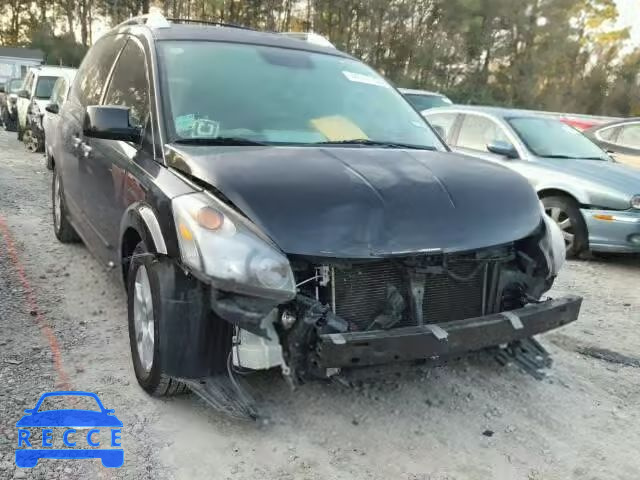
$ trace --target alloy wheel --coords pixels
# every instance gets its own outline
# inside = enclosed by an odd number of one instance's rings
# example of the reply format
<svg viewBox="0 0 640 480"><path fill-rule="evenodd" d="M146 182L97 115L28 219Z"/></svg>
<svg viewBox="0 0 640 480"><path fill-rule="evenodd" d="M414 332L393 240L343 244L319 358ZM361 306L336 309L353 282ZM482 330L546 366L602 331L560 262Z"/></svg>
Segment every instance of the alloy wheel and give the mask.
<svg viewBox="0 0 640 480"><path fill-rule="evenodd" d="M575 235L574 226L569 215L563 209L554 206L545 209L546 213L552 218L561 229L565 242L566 251L572 250L575 242Z"/></svg>
<svg viewBox="0 0 640 480"><path fill-rule="evenodd" d="M136 272L134 287L133 309L135 337L137 351L141 366L146 373L150 372L152 367L154 351L154 317L152 295L147 269L144 265L140 265Z"/></svg>
<svg viewBox="0 0 640 480"><path fill-rule="evenodd" d="M33 133L31 129L27 129L24 133L23 140L27 149L31 152L37 152L38 146L38 142L37 138L33 135Z"/></svg>

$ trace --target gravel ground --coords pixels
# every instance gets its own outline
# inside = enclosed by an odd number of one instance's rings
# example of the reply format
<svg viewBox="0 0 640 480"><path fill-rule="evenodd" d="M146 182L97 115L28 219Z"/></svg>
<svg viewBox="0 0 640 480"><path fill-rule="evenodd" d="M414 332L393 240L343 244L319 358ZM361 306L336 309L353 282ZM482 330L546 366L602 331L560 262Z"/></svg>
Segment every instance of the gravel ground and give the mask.
<svg viewBox="0 0 640 480"><path fill-rule="evenodd" d="M585 297L580 321L540 338L556 361L547 379L538 381L514 368L501 367L482 353L444 367L417 367L408 371L388 370L377 379L349 388L333 383L307 384L293 393L276 373L257 374L249 380L269 420L257 424L226 419L192 394L167 400L151 399L138 387L130 363L124 295L116 279L98 264L82 245L60 245L54 238L50 216L50 177L41 155L27 153L12 134L0 131L0 382L4 387L0 392L0 478L145 478L283 479L358 479L449 480L518 479L635 480L639 477L640 415L640 259L634 256L568 263L551 294L574 293ZM16 421L46 391L66 388L96 392L124 423L122 438L126 461L121 469L104 469L98 460L44 460L31 470L15 469Z"/></svg>

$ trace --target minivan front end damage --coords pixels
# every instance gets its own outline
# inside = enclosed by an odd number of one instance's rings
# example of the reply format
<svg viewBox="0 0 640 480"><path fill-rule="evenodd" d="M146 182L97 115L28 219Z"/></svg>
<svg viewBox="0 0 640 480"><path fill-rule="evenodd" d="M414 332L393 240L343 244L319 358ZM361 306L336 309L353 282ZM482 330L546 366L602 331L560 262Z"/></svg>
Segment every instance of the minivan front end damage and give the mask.
<svg viewBox="0 0 640 480"><path fill-rule="evenodd" d="M559 248L563 248L551 222L542 222L540 228L530 237L509 244L463 253L423 252L363 260L333 259L295 255L289 257L297 289L296 298L285 302L222 293L214 290L212 306L216 314L237 326L233 344L233 361L236 366L255 369L282 366L283 371L294 384L313 378L325 378L347 368L454 355L522 340L577 320L582 298L573 296L557 299L539 300L551 286L561 264Z"/></svg>

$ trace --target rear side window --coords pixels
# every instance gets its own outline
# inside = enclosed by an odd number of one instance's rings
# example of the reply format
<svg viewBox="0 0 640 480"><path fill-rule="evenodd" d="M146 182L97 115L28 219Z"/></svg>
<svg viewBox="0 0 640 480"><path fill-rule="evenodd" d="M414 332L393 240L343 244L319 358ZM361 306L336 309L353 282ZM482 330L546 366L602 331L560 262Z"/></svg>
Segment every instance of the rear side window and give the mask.
<svg viewBox="0 0 640 480"><path fill-rule="evenodd" d="M500 126L490 119L477 115L465 115L461 127L457 142L458 147L466 148L481 151L487 151L487 145L495 141L509 141Z"/></svg>
<svg viewBox="0 0 640 480"><path fill-rule="evenodd" d="M114 69L111 81L108 87L104 101L104 105L112 105L129 107L129 117L131 125L143 126L149 114L149 85L144 54L138 45L133 41L129 41L122 52Z"/></svg>
<svg viewBox="0 0 640 480"><path fill-rule="evenodd" d="M75 98L84 106L99 104L104 87L105 82L108 76L114 61L118 53L124 44L125 40L124 36L111 35L102 38L89 50L82 63L76 77L71 95Z"/></svg>
<svg viewBox="0 0 640 480"><path fill-rule="evenodd" d="M437 130L442 134L445 140L449 141L451 132L457 116L457 114L453 113L444 113L440 114L429 114L427 117L428 122Z"/></svg>
<svg viewBox="0 0 640 480"><path fill-rule="evenodd" d="M619 127L610 127L601 130L597 132L597 136L599 139L607 141L611 141L616 135L619 129Z"/></svg>
<svg viewBox="0 0 640 480"><path fill-rule="evenodd" d="M621 130L616 143L617 143L623 146L635 149L640 149L640 123L634 124L623 126Z"/></svg>

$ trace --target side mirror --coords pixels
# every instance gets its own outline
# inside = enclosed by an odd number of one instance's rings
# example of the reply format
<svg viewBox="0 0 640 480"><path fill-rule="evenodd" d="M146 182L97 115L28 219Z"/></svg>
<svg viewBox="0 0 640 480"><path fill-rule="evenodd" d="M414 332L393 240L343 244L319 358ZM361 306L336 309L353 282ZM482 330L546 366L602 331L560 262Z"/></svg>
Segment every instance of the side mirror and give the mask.
<svg viewBox="0 0 640 480"><path fill-rule="evenodd" d="M138 143L141 138L141 128L129 125L129 108L117 106L87 106L83 124L83 133L85 137L113 140L117 140Z"/></svg>
<svg viewBox="0 0 640 480"><path fill-rule="evenodd" d="M54 114L58 114L60 108L58 104L54 103L49 103L45 108L46 111L51 113Z"/></svg>
<svg viewBox="0 0 640 480"><path fill-rule="evenodd" d="M504 156L511 159L519 158L518 152L512 144L505 141L497 140L488 144L486 148L489 152Z"/></svg>

